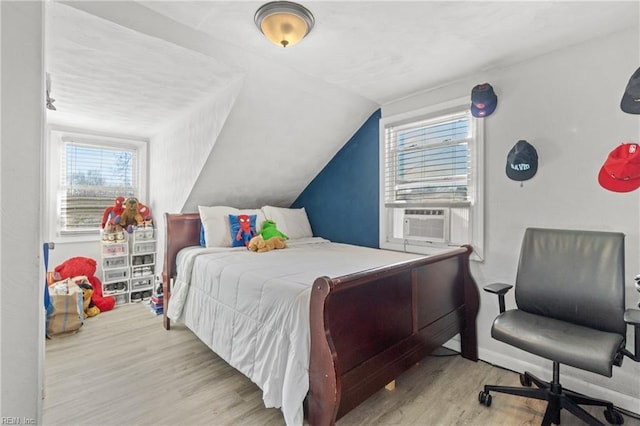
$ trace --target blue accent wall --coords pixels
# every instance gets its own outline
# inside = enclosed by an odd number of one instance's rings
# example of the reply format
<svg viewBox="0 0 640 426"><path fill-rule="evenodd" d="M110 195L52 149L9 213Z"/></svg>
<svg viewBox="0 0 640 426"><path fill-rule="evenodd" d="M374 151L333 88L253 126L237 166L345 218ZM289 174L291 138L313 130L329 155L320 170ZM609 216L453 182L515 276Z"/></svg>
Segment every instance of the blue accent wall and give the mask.
<svg viewBox="0 0 640 426"><path fill-rule="evenodd" d="M361 127L297 198L291 207L296 208L305 207L314 235L333 241L377 248L379 248L379 121L382 113L377 109Z"/></svg>

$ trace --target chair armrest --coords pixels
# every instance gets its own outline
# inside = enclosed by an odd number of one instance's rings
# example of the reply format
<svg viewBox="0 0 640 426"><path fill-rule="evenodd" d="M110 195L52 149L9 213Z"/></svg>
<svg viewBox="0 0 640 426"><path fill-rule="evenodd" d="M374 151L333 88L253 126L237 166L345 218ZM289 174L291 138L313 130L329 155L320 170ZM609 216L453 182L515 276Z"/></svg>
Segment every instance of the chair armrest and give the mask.
<svg viewBox="0 0 640 426"><path fill-rule="evenodd" d="M640 362L640 310L636 309L626 309L624 313L624 321L629 325L634 326L634 354L631 353L625 349L623 350L623 354L627 356L636 362Z"/></svg>
<svg viewBox="0 0 640 426"><path fill-rule="evenodd" d="M513 286L513 285L501 283L494 283L483 287L484 290L490 293L497 294L499 299L499 305L500 313L503 313L505 310L505 303L504 296Z"/></svg>
<svg viewBox="0 0 640 426"><path fill-rule="evenodd" d="M513 286L513 285L501 283L494 283L488 285L483 288L487 292L499 295L503 295L507 293Z"/></svg>
<svg viewBox="0 0 640 426"><path fill-rule="evenodd" d="M640 310L638 309L626 309L624 315L624 320L627 324L636 326L636 327L640 326Z"/></svg>

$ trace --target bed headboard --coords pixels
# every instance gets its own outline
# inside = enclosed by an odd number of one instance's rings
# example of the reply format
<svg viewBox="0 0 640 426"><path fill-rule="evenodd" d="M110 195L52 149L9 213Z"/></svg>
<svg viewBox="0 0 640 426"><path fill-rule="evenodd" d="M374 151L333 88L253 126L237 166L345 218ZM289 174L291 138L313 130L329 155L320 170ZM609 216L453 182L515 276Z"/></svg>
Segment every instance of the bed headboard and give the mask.
<svg viewBox="0 0 640 426"><path fill-rule="evenodd" d="M163 281L168 282L176 273L176 258L177 254L182 248L190 246L196 246L200 244L200 233L201 223L199 213L171 214L165 213L165 245L163 275Z"/></svg>

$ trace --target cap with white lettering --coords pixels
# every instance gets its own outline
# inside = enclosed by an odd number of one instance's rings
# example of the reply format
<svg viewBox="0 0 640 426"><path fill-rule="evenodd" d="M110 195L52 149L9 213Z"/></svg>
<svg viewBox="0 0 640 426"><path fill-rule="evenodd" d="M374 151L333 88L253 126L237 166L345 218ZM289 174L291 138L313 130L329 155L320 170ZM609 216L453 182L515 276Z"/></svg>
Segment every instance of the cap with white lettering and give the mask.
<svg viewBox="0 0 640 426"><path fill-rule="evenodd" d="M511 179L517 181L522 181L530 179L536 174L538 166L538 157L536 149L525 140L519 140L509 152L507 156L506 175Z"/></svg>

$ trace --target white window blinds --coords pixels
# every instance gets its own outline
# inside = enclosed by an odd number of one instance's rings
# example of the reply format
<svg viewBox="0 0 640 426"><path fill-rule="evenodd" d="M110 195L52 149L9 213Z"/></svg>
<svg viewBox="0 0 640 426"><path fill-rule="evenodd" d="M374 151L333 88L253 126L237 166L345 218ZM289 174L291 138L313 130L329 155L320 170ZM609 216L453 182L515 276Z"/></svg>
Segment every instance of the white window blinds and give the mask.
<svg viewBox="0 0 640 426"><path fill-rule="evenodd" d="M468 111L433 118L402 123L391 123L385 126L385 155L384 159L385 195L385 205L389 207L400 204L418 203L423 204L452 205L467 204L472 201L471 151L472 147L471 118Z"/></svg>
<svg viewBox="0 0 640 426"><path fill-rule="evenodd" d="M130 197L139 195L137 148L133 147L115 147L110 144L73 142L65 141L62 146L60 168L60 190L58 200L58 211L59 229L62 234L91 233L98 232L101 227L101 220L105 208L114 204L114 200L118 196Z"/></svg>

